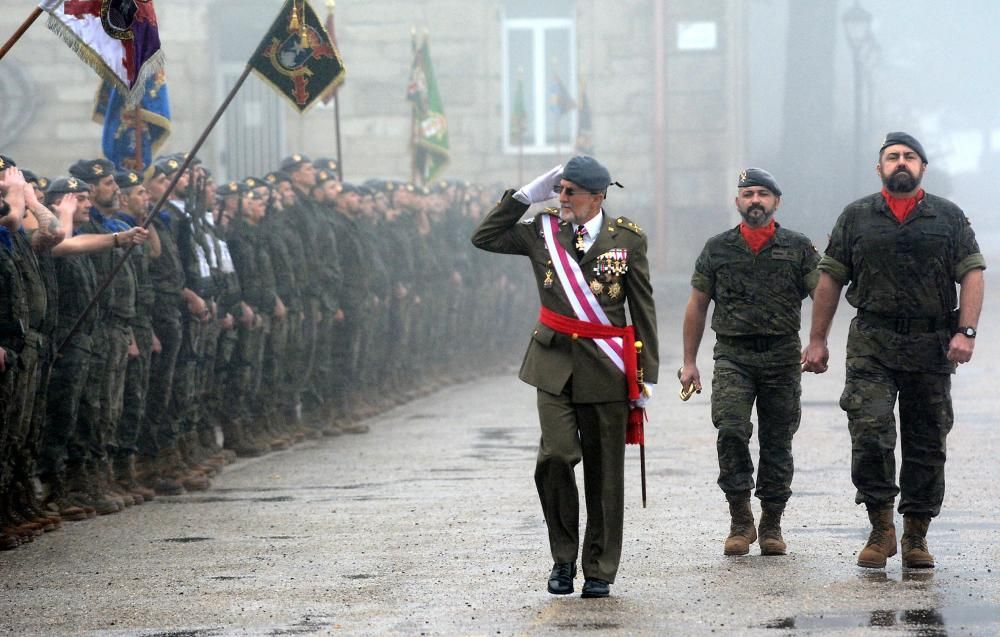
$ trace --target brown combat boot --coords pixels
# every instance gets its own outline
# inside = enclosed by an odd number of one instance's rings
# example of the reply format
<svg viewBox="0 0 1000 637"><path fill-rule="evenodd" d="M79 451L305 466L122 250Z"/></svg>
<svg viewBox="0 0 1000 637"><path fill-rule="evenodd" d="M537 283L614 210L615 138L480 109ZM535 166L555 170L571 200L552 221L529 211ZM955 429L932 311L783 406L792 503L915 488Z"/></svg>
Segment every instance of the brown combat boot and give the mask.
<svg viewBox="0 0 1000 637"><path fill-rule="evenodd" d="M859 554L857 560L857 565L866 568L884 568L888 557L894 556L897 552L896 533L893 518L893 502L881 505L868 505L868 516L872 525L872 529L865 547Z"/></svg>
<svg viewBox="0 0 1000 637"><path fill-rule="evenodd" d="M724 550L724 556L737 556L749 554L749 546L757 540L757 533L753 515L748 494L746 499L730 500L729 505L731 517L731 526L729 535L725 541Z"/></svg>
<svg viewBox="0 0 1000 637"><path fill-rule="evenodd" d="M758 530L761 555L768 556L786 555L787 546L783 539L780 523L784 508L784 503L774 503L762 502L762 512Z"/></svg>
<svg viewBox="0 0 1000 637"><path fill-rule="evenodd" d="M133 496L137 504L150 501L155 498L155 490L139 484L136 468L136 455L133 453L122 455L117 455L114 459L115 478L118 485Z"/></svg>
<svg viewBox="0 0 1000 637"><path fill-rule="evenodd" d="M930 515L904 515L904 531L901 541L903 566L907 568L934 568L935 564L933 555L929 553L926 539L926 535L930 521Z"/></svg>

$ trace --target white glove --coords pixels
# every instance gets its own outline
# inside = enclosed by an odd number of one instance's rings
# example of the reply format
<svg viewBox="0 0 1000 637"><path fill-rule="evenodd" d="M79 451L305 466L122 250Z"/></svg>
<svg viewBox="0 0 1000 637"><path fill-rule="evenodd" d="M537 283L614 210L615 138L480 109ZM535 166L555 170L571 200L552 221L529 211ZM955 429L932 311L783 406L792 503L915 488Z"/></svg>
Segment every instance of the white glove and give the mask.
<svg viewBox="0 0 1000 637"><path fill-rule="evenodd" d="M644 391L640 394L639 398L630 401L630 407L644 409L653 396L653 391L654 385L647 383L643 385Z"/></svg>
<svg viewBox="0 0 1000 637"><path fill-rule="evenodd" d="M521 187L514 195L517 200L528 205L538 203L552 199L557 196L553 190L560 180L563 167L562 165L558 165L541 176L537 177L529 183Z"/></svg>

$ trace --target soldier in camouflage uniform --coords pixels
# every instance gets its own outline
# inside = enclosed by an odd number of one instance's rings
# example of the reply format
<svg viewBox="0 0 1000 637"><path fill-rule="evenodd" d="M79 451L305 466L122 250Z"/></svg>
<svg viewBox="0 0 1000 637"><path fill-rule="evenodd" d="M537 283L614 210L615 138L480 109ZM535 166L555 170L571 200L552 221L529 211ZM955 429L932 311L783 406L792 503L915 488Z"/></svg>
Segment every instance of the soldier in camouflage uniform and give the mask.
<svg viewBox="0 0 1000 637"><path fill-rule="evenodd" d="M872 530L867 543L858 556L858 566L881 569L897 551L893 509L895 497L900 494L899 512L903 515L902 560L904 568L931 568L935 562L927 547L926 534L931 519L939 514L945 490L946 437L954 424L950 388L956 365L971 360L983 297L985 263L969 221L960 208L945 199L927 193L919 186L928 163L922 144L905 132L888 133L880 150L877 168L884 190L850 203L838 218L820 266L821 278L816 292L809 346L802 353L804 371L826 372L829 353L826 341L843 285L849 285L846 298L858 311L848 335L846 384L839 403L847 414L852 443L852 480L857 489L856 503L866 505ZM895 470L896 425L893 412L898 397L902 462L897 486Z"/></svg>
<svg viewBox="0 0 1000 637"><path fill-rule="evenodd" d="M683 328L684 360L678 375L683 388L702 388L696 360L710 302L715 302L711 328L716 332L712 401L712 421L718 431L717 448L720 471L718 482L729 503L732 525L724 546L724 555L745 555L758 536L750 503L751 491L755 488L754 465L748 445L754 428L750 418L756 402L760 453L755 496L761 500L760 545L762 555L785 555L786 549L779 522L790 494L793 475L792 439L800 423L801 370L799 366L801 302L816 287L818 255L808 237L777 225L773 217L780 204L781 191L771 174L759 168L750 168L740 173L735 204L743 220L740 225L708 240L696 262Z"/></svg>

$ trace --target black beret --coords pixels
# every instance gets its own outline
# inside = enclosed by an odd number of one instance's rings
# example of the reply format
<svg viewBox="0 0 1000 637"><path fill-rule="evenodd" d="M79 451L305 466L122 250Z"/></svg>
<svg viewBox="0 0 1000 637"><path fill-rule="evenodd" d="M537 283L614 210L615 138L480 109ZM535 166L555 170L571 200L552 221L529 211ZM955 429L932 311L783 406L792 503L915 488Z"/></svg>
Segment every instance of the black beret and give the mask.
<svg viewBox="0 0 1000 637"><path fill-rule="evenodd" d="M317 170L324 170L333 173L337 173L338 164L336 160L329 158L319 158L312 163Z"/></svg>
<svg viewBox="0 0 1000 637"><path fill-rule="evenodd" d="M11 158L7 156L0 154L0 170L4 170L10 167L16 167L15 161Z"/></svg>
<svg viewBox="0 0 1000 637"><path fill-rule="evenodd" d="M325 169L318 169L316 173L316 185L318 186L325 182L332 181L337 181L337 176L335 172L329 171Z"/></svg>
<svg viewBox="0 0 1000 637"><path fill-rule="evenodd" d="M24 178L27 183L38 184L39 180L38 176L33 172L27 169L23 169L22 174Z"/></svg>
<svg viewBox="0 0 1000 637"><path fill-rule="evenodd" d="M595 159L581 154L570 159L563 168L562 178L572 182L592 192L604 192L612 182L609 171Z"/></svg>
<svg viewBox="0 0 1000 637"><path fill-rule="evenodd" d="M289 182L290 178L287 173L279 170L277 171L273 171L267 174L264 178L267 182L273 186L279 183L284 182Z"/></svg>
<svg viewBox="0 0 1000 637"><path fill-rule="evenodd" d="M122 189L131 188L142 184L144 180L142 174L132 171L119 171L114 174L115 180L121 190Z"/></svg>
<svg viewBox="0 0 1000 637"><path fill-rule="evenodd" d="M738 179L738 188L744 188L754 186L761 186L766 188L776 195L781 197L782 193L776 181L772 175L764 169L756 168L748 168L740 172Z"/></svg>
<svg viewBox="0 0 1000 637"><path fill-rule="evenodd" d="M84 181L91 183L95 183L115 173L115 166L109 161L102 158L87 160L80 160L73 164L69 169L70 175Z"/></svg>
<svg viewBox="0 0 1000 637"><path fill-rule="evenodd" d="M283 159L280 164L280 170L287 172L295 172L302 164L311 163L311 161L307 156L299 154L294 154Z"/></svg>
<svg viewBox="0 0 1000 637"><path fill-rule="evenodd" d="M217 189L217 195L221 196L240 195L249 192L249 188L245 183L236 181L231 181Z"/></svg>
<svg viewBox="0 0 1000 637"><path fill-rule="evenodd" d="M83 180L75 177L61 177L52 181L45 193L48 195L55 194L73 193L90 192L90 184Z"/></svg>
<svg viewBox="0 0 1000 637"><path fill-rule="evenodd" d="M343 182L341 185L341 193L352 193L362 194L361 189L357 186L351 183Z"/></svg>
<svg viewBox="0 0 1000 637"><path fill-rule="evenodd" d="M262 186L270 188L270 184L266 180L250 176L248 176L242 182L250 189L254 189Z"/></svg>
<svg viewBox="0 0 1000 637"><path fill-rule="evenodd" d="M167 156L158 159L154 164L153 177L157 176L161 174L169 176L176 172L180 167L184 159L179 160L173 156Z"/></svg>
<svg viewBox="0 0 1000 637"><path fill-rule="evenodd" d="M892 132L887 133L879 150L880 158L883 150L889 146L897 144L901 144L910 148L918 154L924 164L928 164L928 159L923 147L919 141L912 136L904 132Z"/></svg>

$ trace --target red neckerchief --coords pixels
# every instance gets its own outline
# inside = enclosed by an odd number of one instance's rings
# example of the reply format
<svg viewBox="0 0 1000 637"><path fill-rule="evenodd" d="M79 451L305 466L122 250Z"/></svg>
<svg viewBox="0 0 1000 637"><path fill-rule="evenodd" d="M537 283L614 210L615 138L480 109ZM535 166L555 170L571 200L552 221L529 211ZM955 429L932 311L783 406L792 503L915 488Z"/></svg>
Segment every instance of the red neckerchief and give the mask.
<svg viewBox="0 0 1000 637"><path fill-rule="evenodd" d="M747 226L745 222L741 222L739 229L741 234L751 251L756 255L773 236L776 229L776 225L773 217L768 225L760 228L752 228Z"/></svg>
<svg viewBox="0 0 1000 637"><path fill-rule="evenodd" d="M906 218L923 198L925 194L923 188L919 189L916 195L912 197L902 198L895 197L884 187L881 192L894 217L901 223L906 219Z"/></svg>

